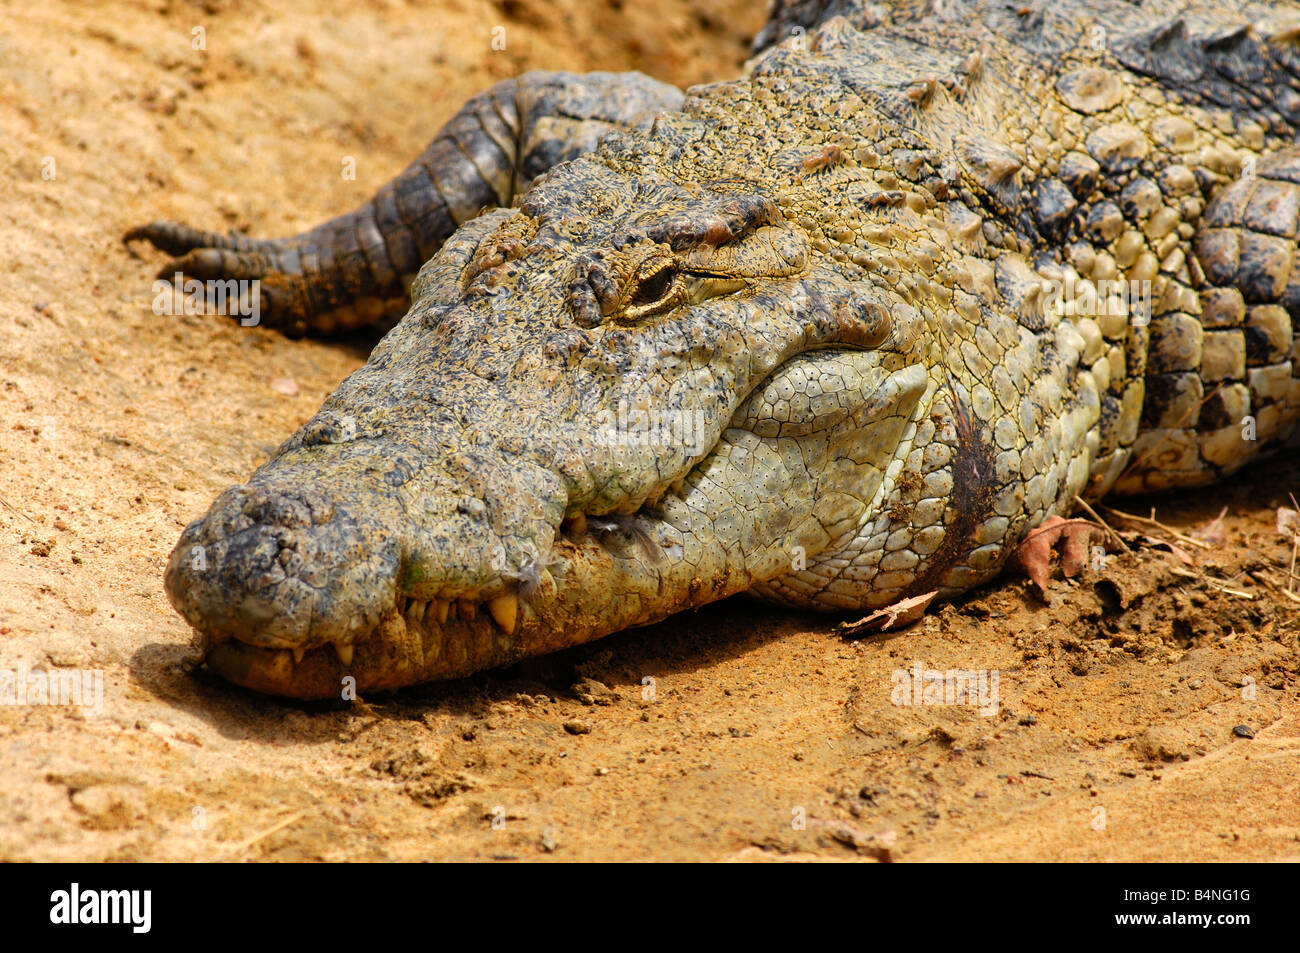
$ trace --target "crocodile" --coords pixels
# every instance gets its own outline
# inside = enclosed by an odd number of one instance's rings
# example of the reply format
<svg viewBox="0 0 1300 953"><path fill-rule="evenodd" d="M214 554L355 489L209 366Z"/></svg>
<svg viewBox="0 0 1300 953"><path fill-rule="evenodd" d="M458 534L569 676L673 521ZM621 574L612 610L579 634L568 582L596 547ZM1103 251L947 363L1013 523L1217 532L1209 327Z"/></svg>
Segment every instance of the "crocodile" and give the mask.
<svg viewBox="0 0 1300 953"><path fill-rule="evenodd" d="M1292 443L1300 408L1293 320L1299 318L1300 4L1277 0L1230 9L1196 0L892 0L777 0L740 79L681 91L636 73L530 72L473 97L411 166L361 208L290 239L259 239L160 221L131 231L176 259L163 268L206 280L257 279L264 322L294 336L368 327L386 331L365 363L244 483L227 489L182 534L165 571L168 598L199 635L207 668L242 687L309 700L454 678L641 626L737 593L802 611L861 612L934 591L947 600L995 578L1014 549L1041 521L1107 495L1206 485Z"/></svg>

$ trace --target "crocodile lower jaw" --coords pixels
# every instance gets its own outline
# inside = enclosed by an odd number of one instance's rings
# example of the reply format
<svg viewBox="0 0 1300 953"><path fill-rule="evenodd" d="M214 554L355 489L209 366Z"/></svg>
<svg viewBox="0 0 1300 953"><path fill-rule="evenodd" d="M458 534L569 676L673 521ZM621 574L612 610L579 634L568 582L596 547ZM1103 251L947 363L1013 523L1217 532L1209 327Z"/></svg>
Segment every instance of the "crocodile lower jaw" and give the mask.
<svg viewBox="0 0 1300 953"><path fill-rule="evenodd" d="M582 609L582 585L569 592L562 590L549 570L541 570L538 580L491 596L422 599L402 595L381 615L378 625L347 642L328 642L299 647L269 644L257 645L221 630L200 630L204 666L210 671L233 683L261 692L305 700L355 698L358 693L393 690L423 682L464 677L481 670L498 667L607 634L636 620L607 620ZM589 533L560 535L552 554L557 575L588 576L601 571L611 558L603 534L593 528Z"/></svg>
<svg viewBox="0 0 1300 953"><path fill-rule="evenodd" d="M232 682L262 692L303 699L342 698L351 692L397 689L411 683L414 671L431 678L456 678L484 668L483 658L510 659L521 616L528 613L515 593L505 593L480 603L465 599L454 600L399 598L397 605L384 614L378 628L357 641L291 649L255 645L219 632L203 634L204 665L211 671Z"/></svg>

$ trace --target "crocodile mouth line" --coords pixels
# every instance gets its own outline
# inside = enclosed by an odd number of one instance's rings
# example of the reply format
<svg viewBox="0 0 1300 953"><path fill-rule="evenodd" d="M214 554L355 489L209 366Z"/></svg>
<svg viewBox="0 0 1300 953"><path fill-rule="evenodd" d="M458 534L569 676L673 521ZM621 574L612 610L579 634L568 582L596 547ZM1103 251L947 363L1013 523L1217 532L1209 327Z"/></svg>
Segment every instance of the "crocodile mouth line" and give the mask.
<svg viewBox="0 0 1300 953"><path fill-rule="evenodd" d="M407 668L441 672L444 678L462 677L484 667L506 664L518 650L519 597L514 592L480 603L469 600L422 600L401 596L380 618L379 624L362 638L346 643L329 643L303 648L279 648L258 646L221 633L206 633L203 638L201 663L205 668L246 687L292 697L323 698L332 693L328 686L344 687L347 676L354 676L356 689L393 690L411 682L407 677L390 683L386 675Z"/></svg>
<svg viewBox="0 0 1300 953"><path fill-rule="evenodd" d="M554 561L546 561L520 573L505 573L506 588L490 596L429 597L400 592L372 629L351 639L299 647L259 645L218 629L202 631L200 664L224 674L257 671L257 682L291 686L298 677L319 680L324 673L334 680L360 670L370 669L402 646L419 646L420 665L444 667L452 678L481 668L474 660L492 656L505 665L519 650L523 628L538 618L533 603L554 597L559 588L549 566L563 572ZM625 535L635 546L654 548L653 562L664 559L658 543L640 523L654 517L647 511L628 516L588 516L566 519L557 535L556 546L575 556L585 546L604 547L612 536Z"/></svg>
<svg viewBox="0 0 1300 953"><path fill-rule="evenodd" d="M379 625L362 637L345 642L328 642L318 645L290 648L257 645L218 630L203 633L205 660L216 649L236 642L241 649L256 651L270 657L283 657L298 666L309 656L318 653L332 655L344 669L352 666L358 649L371 643L398 619L408 632L427 636L455 630L458 623L470 624L480 620L480 609L502 635L513 636L518 628L521 600L516 590L481 601L464 598L444 599L421 599L400 594L394 604L381 618Z"/></svg>

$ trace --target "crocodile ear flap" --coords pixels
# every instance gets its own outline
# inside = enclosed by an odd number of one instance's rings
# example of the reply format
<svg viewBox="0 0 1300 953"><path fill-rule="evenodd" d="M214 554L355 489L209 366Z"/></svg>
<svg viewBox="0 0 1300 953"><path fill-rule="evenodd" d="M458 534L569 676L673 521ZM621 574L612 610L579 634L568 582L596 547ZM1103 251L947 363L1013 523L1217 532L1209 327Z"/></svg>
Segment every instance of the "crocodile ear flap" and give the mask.
<svg viewBox="0 0 1300 953"><path fill-rule="evenodd" d="M918 310L902 302L885 302L844 283L827 287L813 282L799 282L794 301L797 311L805 319L807 343L810 348L837 346L866 351L881 349L905 354L913 353L915 339L924 319Z"/></svg>
<svg viewBox="0 0 1300 953"><path fill-rule="evenodd" d="M598 327L603 319L593 291L588 283L584 280L575 280L568 288L570 309L577 324L581 327L588 329Z"/></svg>
<svg viewBox="0 0 1300 953"><path fill-rule="evenodd" d="M649 226L644 232L652 242L668 244L674 251L682 252L705 244L716 248L744 236L765 225L784 225L784 219L775 203L767 196L752 193L723 197L712 203L707 202L675 213Z"/></svg>
<svg viewBox="0 0 1300 953"><path fill-rule="evenodd" d="M600 325L605 315L612 311L617 302L619 289L618 284L611 275L603 255L598 251L580 255L575 263L568 289L569 304L575 320L583 328L593 328Z"/></svg>

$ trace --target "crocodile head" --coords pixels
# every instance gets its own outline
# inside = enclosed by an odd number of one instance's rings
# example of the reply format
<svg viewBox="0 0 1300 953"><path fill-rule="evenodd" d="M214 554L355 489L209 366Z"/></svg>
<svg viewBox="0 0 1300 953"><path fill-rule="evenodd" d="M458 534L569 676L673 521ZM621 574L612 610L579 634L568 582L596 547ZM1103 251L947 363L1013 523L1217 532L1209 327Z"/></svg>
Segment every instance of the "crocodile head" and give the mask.
<svg viewBox="0 0 1300 953"><path fill-rule="evenodd" d="M182 534L165 574L170 601L205 639L207 665L225 678L259 690L302 698L339 697L349 677L358 692L459 676L645 624L740 591L770 585L813 561L863 524L895 487L933 386L915 351L922 316L886 286L847 282L770 197L740 185L681 186L637 179L588 156L561 168L532 190L518 209L490 212L461 229L420 272L410 312L310 421L244 484L228 489Z"/></svg>

